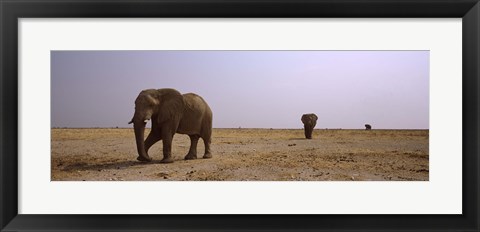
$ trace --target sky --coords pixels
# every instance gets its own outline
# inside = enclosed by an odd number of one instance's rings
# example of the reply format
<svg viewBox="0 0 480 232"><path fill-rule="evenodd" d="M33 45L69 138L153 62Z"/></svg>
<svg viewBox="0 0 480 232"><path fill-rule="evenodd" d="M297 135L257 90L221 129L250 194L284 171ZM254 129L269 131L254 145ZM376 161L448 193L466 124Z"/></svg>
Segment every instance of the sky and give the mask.
<svg viewBox="0 0 480 232"><path fill-rule="evenodd" d="M429 51L51 51L51 127L133 127L127 124L134 114L134 102L141 90L148 89L173 88L183 93L193 92L203 97L213 111L213 128L304 128L300 117L306 113L315 113L318 117L317 128L364 129L364 124L371 124L374 129L429 129Z"/></svg>

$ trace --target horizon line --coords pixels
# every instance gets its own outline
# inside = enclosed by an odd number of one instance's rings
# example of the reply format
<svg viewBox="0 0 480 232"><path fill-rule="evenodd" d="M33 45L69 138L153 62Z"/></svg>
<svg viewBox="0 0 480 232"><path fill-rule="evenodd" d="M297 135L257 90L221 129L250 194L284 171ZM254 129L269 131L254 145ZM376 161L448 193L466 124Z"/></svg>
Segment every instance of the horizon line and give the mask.
<svg viewBox="0 0 480 232"><path fill-rule="evenodd" d="M211 129L240 129L238 130L247 129L258 129L277 130L303 130L303 128L273 128L253 127L214 127ZM133 129L133 127L51 127L51 129ZM373 128L370 130L429 130L429 128ZM365 128L314 128L314 130L365 130ZM145 128L151 129L151 127L147 127Z"/></svg>

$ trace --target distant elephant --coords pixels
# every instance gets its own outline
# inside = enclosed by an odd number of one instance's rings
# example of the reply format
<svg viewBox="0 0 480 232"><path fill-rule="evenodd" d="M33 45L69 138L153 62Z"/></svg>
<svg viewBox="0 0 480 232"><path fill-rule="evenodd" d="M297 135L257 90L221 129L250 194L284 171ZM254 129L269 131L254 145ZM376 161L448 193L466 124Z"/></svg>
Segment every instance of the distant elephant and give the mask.
<svg viewBox="0 0 480 232"><path fill-rule="evenodd" d="M367 130L371 130L372 127L370 126L372 125L366 124L365 125L365 129Z"/></svg>
<svg viewBox="0 0 480 232"><path fill-rule="evenodd" d="M135 101L135 112L133 117L129 124L133 123L136 141L138 155L137 160L146 162L150 162L153 159L148 155L148 151L151 146L160 140L163 140L163 159L159 162L164 163L173 163L171 151L173 137L175 133L185 134L189 135L191 142L190 148L188 153L185 157L186 160L197 158L197 145L199 138L202 138L205 146L205 152L203 158L212 158L210 148L212 129L212 112L210 108L203 98L193 93L182 94L174 89L165 88L167 89L149 89L141 91ZM144 132L147 121L152 119L152 130L144 142Z"/></svg>
<svg viewBox="0 0 480 232"><path fill-rule="evenodd" d="M318 119L318 118L315 114L311 113L313 114L303 114L301 120L304 125L304 129L305 137L308 139L312 139L312 133Z"/></svg>

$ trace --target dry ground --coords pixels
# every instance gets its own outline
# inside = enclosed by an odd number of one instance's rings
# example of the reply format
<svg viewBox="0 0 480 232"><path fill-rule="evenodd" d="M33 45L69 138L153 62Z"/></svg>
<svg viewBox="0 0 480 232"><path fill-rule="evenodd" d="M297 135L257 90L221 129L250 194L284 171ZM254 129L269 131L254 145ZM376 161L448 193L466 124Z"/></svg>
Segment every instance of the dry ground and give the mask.
<svg viewBox="0 0 480 232"><path fill-rule="evenodd" d="M315 130L312 140L304 139L303 130L285 129L214 129L212 141L213 159L201 159L204 150L203 142L199 140L198 155L199 159L186 161L182 159L187 153L190 144L188 136L177 134L174 139L172 151L175 162L171 164L160 164L162 146L161 142L154 145L148 153L155 160L151 163L143 163L136 161L136 148L133 129L52 129L51 180L95 181L100 180L123 181L154 180L159 181L177 180L238 181L254 180L271 181L344 181L395 180L406 181L414 180L429 181L429 130Z"/></svg>

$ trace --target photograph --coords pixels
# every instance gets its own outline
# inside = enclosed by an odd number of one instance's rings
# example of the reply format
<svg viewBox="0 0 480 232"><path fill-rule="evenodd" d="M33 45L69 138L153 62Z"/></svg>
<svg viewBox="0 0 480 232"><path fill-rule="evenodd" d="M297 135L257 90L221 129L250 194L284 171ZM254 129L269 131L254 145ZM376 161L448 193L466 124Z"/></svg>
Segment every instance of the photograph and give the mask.
<svg viewBox="0 0 480 232"><path fill-rule="evenodd" d="M51 50L50 54L51 84L51 181L429 181L429 112L430 50Z"/></svg>

